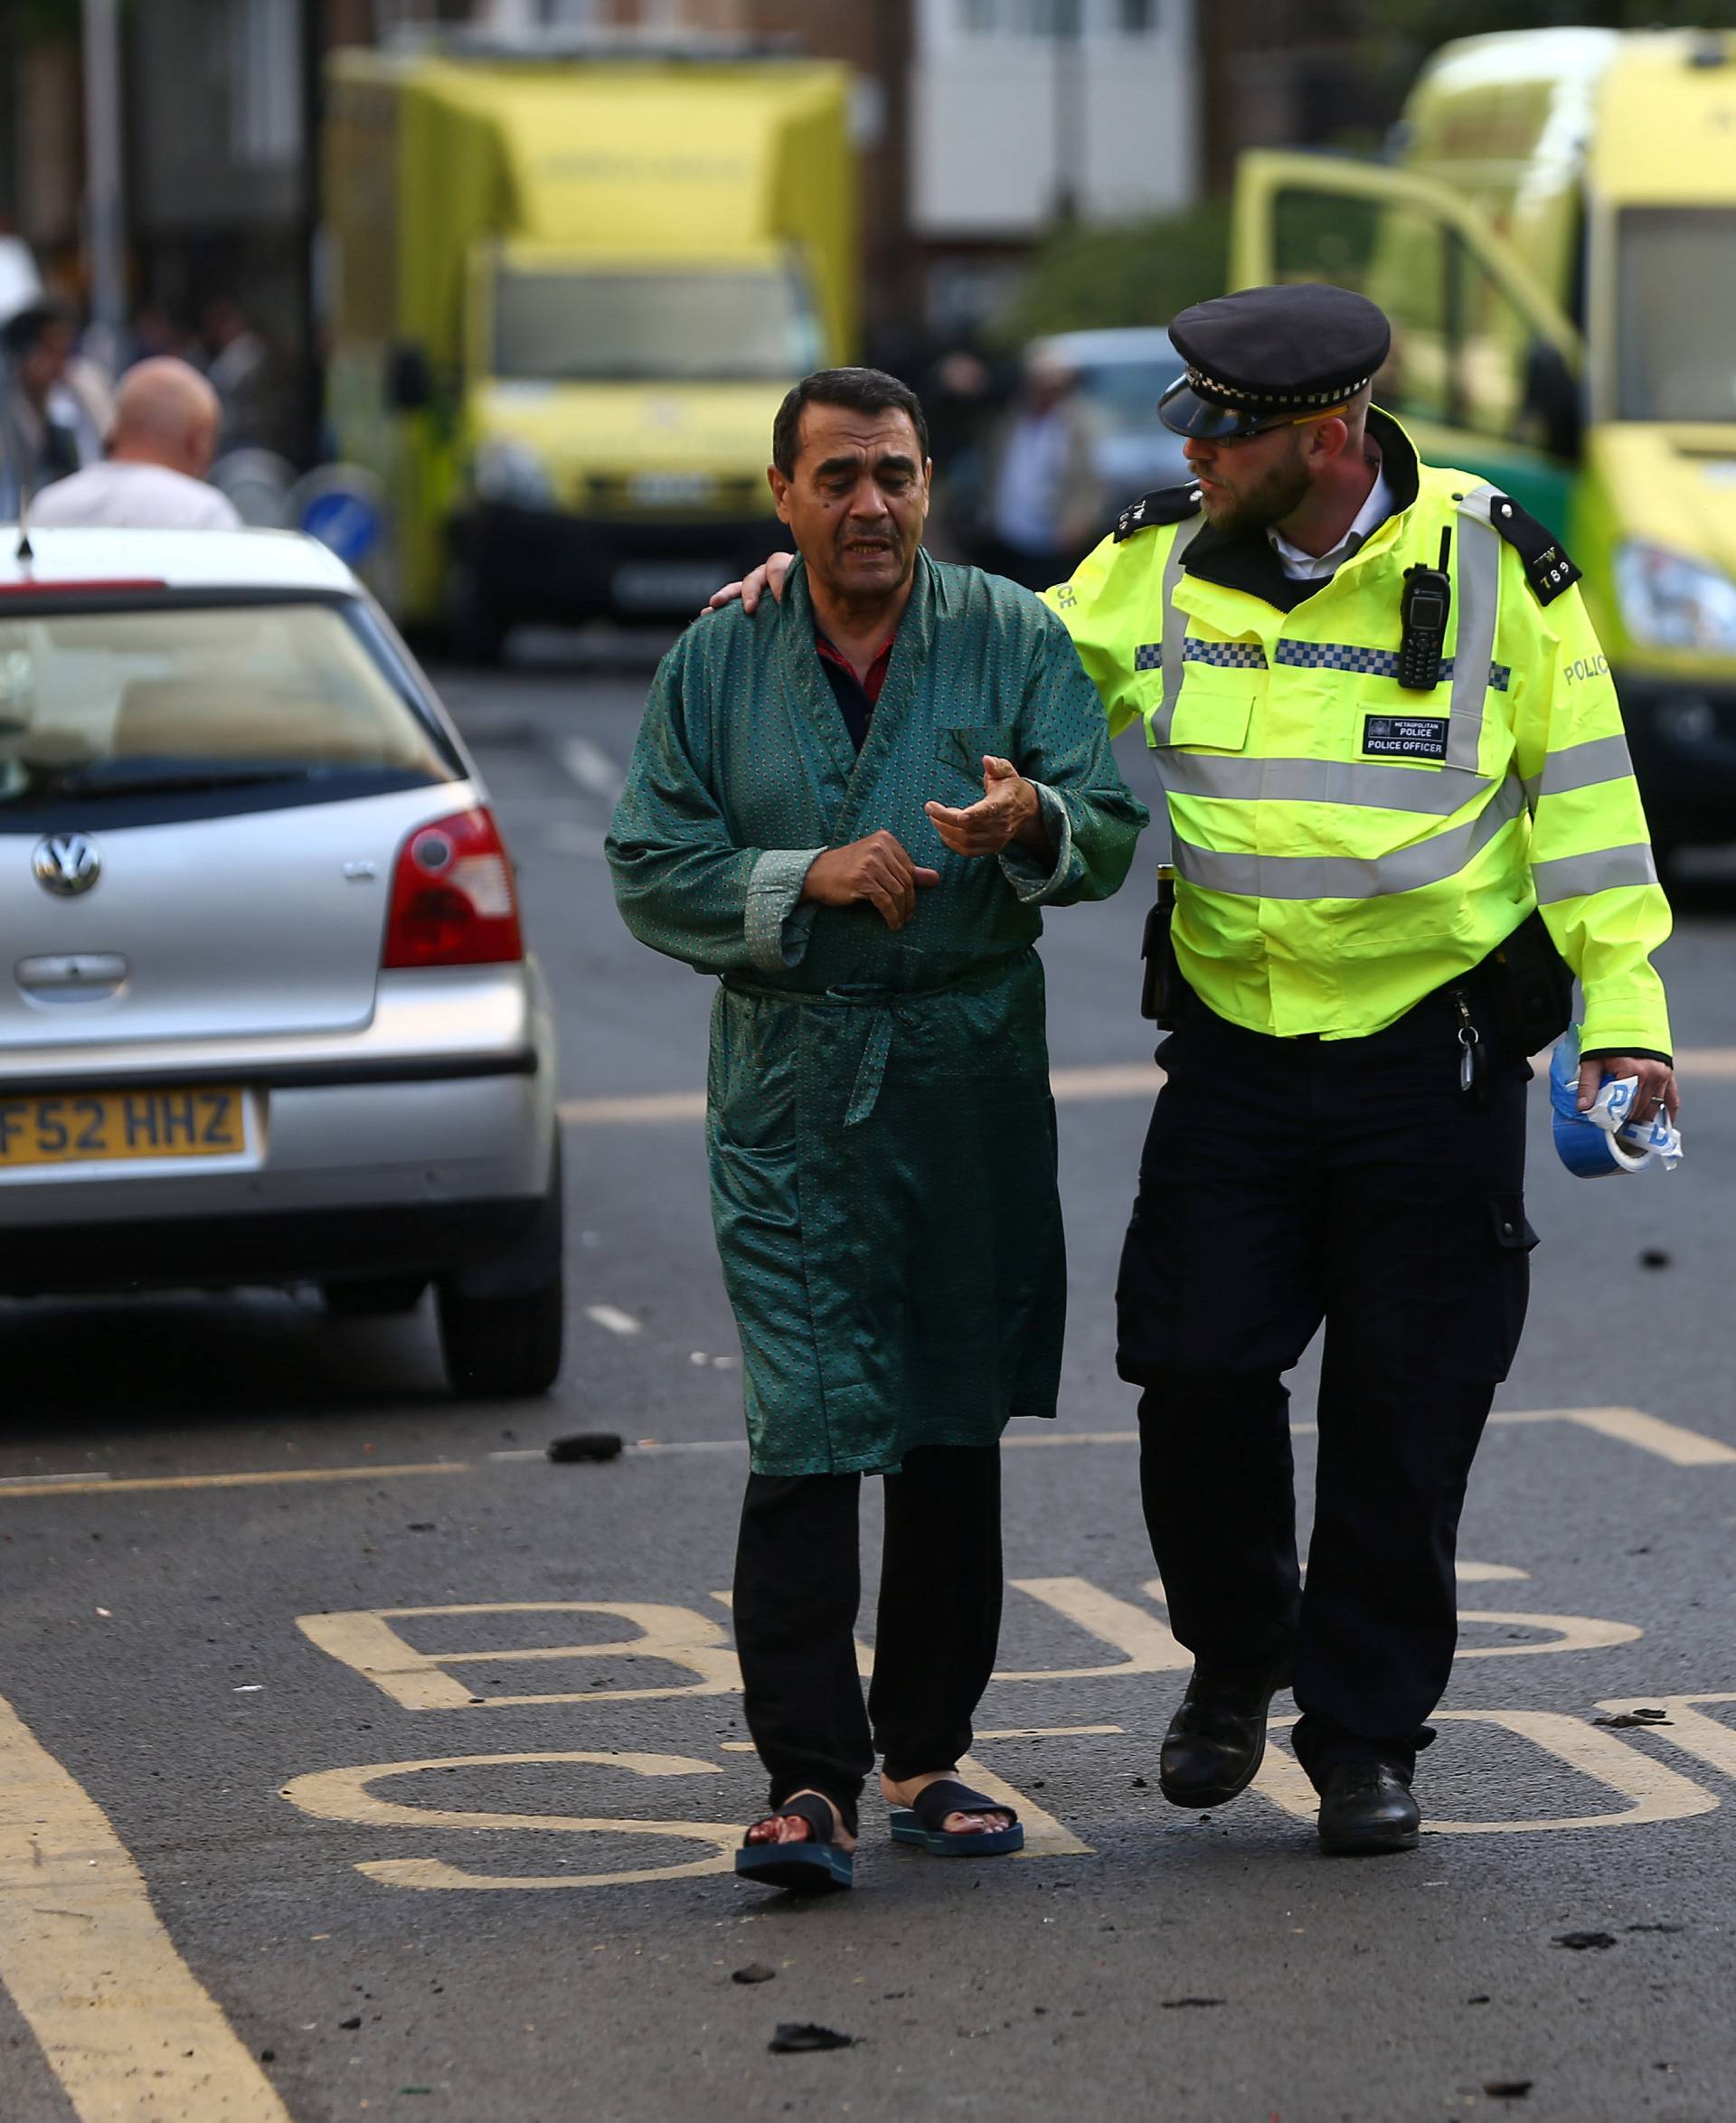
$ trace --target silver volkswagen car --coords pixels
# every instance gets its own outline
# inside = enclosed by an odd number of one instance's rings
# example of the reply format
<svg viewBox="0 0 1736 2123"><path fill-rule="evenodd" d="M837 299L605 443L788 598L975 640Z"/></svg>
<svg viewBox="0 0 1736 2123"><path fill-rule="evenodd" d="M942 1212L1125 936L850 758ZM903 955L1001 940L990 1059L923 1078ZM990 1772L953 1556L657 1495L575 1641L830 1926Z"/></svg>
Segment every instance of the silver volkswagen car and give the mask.
<svg viewBox="0 0 1736 2123"><path fill-rule="evenodd" d="M0 536L0 1296L315 1283L342 1316L409 1310L432 1282L448 1378L464 1393L508 1396L543 1392L558 1372L562 1331L561 1205L552 1022L538 969L522 939L514 873L480 779L439 703L363 589L324 547L291 533L42 530L22 558L15 529Z"/></svg>

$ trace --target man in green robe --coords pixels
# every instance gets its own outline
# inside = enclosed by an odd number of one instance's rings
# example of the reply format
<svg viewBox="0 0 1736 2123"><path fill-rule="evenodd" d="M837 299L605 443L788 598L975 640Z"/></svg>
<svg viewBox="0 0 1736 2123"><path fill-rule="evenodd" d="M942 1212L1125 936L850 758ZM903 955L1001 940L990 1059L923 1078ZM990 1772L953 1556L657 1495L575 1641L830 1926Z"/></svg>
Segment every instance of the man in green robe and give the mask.
<svg viewBox="0 0 1736 2123"><path fill-rule="evenodd" d="M755 621L732 609L693 626L660 665L607 846L618 907L639 939L720 979L712 1018L707 1137L715 1234L742 1345L751 1470L738 1553L735 1616L750 1728L769 1775L771 1814L750 1831L741 1870L783 1885L846 1884L858 1796L879 1744L888 1796L910 1804L969 1747L971 1715L994 1664L1001 1593L997 1442L1008 1418L1056 1412L1066 1285L1038 938L1042 906L1108 896L1123 882L1145 815L1114 764L1098 698L1060 621L1013 585L920 552L929 482L925 422L914 395L878 371L841 370L813 375L789 393L774 431L771 485L799 551L782 604ZM869 1730L856 1674L857 1496L863 1473L887 1476L887 1533ZM920 1810L929 1836L978 1834L977 1849L1015 1847L1013 1816L987 1802Z"/></svg>

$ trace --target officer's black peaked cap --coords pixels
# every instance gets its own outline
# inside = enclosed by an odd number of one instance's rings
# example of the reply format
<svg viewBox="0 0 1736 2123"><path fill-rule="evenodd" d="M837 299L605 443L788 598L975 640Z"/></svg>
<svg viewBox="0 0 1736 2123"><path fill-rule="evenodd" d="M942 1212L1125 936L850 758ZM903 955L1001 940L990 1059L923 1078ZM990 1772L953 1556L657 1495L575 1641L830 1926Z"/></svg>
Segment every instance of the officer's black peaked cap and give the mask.
<svg viewBox="0 0 1736 2123"><path fill-rule="evenodd" d="M1207 441L1244 435L1328 414L1367 387L1390 351L1391 327L1382 309L1363 296L1335 286L1299 284L1251 288L1197 304L1176 315L1167 329L1175 348L1187 363L1186 373L1165 392L1158 410L1165 423L1175 431Z"/></svg>

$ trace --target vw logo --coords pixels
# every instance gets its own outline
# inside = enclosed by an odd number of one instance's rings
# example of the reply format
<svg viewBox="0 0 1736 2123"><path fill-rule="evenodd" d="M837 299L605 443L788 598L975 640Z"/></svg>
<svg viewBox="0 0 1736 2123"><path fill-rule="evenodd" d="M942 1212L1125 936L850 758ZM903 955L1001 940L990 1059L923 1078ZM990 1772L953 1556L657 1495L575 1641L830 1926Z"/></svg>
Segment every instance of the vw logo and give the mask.
<svg viewBox="0 0 1736 2123"><path fill-rule="evenodd" d="M100 877L101 860L95 844L79 833L52 835L40 841L33 853L33 866L36 880L45 890L58 896L70 897L80 895L92 888Z"/></svg>

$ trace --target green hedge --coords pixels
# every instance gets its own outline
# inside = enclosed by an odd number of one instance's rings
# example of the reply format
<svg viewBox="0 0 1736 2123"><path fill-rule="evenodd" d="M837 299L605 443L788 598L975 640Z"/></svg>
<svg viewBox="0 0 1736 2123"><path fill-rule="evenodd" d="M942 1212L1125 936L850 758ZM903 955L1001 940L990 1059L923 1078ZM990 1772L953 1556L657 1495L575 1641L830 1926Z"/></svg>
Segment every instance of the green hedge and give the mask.
<svg viewBox="0 0 1736 2123"><path fill-rule="evenodd" d="M1224 201L1212 201L1183 214L1120 223L1071 226L1048 239L1036 252L1019 294L991 320L995 339L1011 346L1046 334L1078 329L1163 325L1179 309L1225 290L1230 212Z"/></svg>

